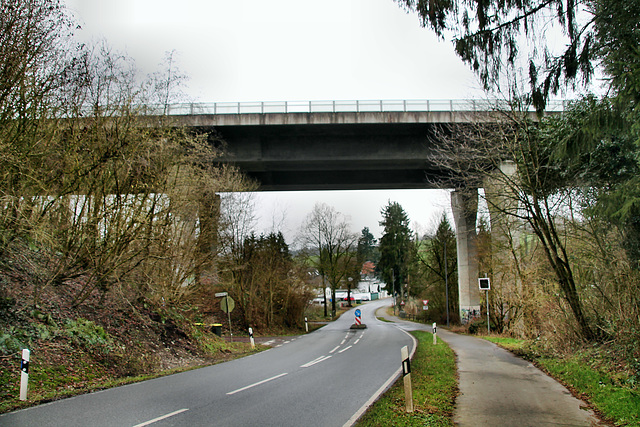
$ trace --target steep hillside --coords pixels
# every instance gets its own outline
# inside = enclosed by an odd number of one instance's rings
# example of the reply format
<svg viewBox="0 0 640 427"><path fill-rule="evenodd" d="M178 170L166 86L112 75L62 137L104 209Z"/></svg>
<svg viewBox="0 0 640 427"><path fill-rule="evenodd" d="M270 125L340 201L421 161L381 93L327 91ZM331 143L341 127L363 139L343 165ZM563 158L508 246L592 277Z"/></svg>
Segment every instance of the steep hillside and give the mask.
<svg viewBox="0 0 640 427"><path fill-rule="evenodd" d="M35 296L36 289L42 289L42 271L43 266L41 253L27 245L12 245L12 249L0 257L0 413L37 402L50 400L135 380L137 376L145 376L214 363L251 352L248 344L228 341L213 334L209 325L215 317L201 309L186 305L179 307L153 306L143 298L123 294L124 287L112 286L106 294L96 289L82 304L75 304L73 299L83 284L83 276L71 281L46 286ZM31 352L29 392L28 402L19 402L20 362L22 348L29 348Z"/></svg>

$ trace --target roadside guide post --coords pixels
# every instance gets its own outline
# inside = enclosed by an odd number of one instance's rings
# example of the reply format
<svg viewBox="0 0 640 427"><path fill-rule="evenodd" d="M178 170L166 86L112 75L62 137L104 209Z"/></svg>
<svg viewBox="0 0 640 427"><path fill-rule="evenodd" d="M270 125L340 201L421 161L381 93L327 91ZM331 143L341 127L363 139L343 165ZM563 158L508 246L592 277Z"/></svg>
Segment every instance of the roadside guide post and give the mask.
<svg viewBox="0 0 640 427"><path fill-rule="evenodd" d="M248 328L250 338L251 348L254 349L255 349L255 343L253 333L253 331L251 327Z"/></svg>
<svg viewBox="0 0 640 427"><path fill-rule="evenodd" d="M29 368L30 350L26 349L22 349L21 369L21 373L20 396L20 400L27 400L28 381L29 375Z"/></svg>
<svg viewBox="0 0 640 427"><path fill-rule="evenodd" d="M432 326L433 336L433 345L436 345L437 343L437 327L436 322L433 322Z"/></svg>
<svg viewBox="0 0 640 427"><path fill-rule="evenodd" d="M407 345L401 348L402 367L404 387L406 410L407 413L410 413L414 411L413 404L412 388L411 379L411 372L409 355Z"/></svg>
<svg viewBox="0 0 640 427"><path fill-rule="evenodd" d="M490 279L487 277L483 278L478 278L479 284L479 289L481 290L485 290L486 292L487 315L487 324L488 334L490 334L490 322L489 301L489 297L488 293L490 289Z"/></svg>
<svg viewBox="0 0 640 427"><path fill-rule="evenodd" d="M307 317L305 317L305 329L307 333L309 332L308 323Z"/></svg>

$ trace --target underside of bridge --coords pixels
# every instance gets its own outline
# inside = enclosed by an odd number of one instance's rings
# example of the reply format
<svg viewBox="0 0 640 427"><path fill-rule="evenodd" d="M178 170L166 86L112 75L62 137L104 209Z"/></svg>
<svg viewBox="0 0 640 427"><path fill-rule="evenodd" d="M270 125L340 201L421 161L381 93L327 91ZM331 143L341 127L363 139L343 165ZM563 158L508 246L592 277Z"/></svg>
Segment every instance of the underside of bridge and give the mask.
<svg viewBox="0 0 640 427"><path fill-rule="evenodd" d="M451 177L431 160L434 146L442 132L446 132L446 125L435 123L379 123L264 124L211 126L193 126L201 132L210 132L210 142L219 146L223 140L225 155L219 162L234 164L259 183L262 191L356 190L375 189L413 189L446 188ZM465 189L462 193L456 191L452 196L452 207L456 224L458 255L460 310L461 318L468 318L471 313L479 313L480 299L477 283L478 272L475 246L477 205L477 189Z"/></svg>
<svg viewBox="0 0 640 427"><path fill-rule="evenodd" d="M244 172L259 182L261 191L349 190L376 189L414 189L437 188L445 173L427 160L433 143L437 124L429 123L377 123L373 124L345 124L224 126L215 128L226 144L226 155L220 160L237 165Z"/></svg>

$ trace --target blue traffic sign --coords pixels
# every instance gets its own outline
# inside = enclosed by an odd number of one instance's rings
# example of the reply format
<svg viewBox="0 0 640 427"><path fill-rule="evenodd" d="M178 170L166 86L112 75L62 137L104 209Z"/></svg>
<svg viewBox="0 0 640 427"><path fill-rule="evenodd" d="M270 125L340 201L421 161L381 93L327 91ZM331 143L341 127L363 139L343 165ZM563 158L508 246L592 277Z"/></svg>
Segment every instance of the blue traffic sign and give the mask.
<svg viewBox="0 0 640 427"><path fill-rule="evenodd" d="M361 317L361 313L360 309L356 309L355 312L355 317Z"/></svg>

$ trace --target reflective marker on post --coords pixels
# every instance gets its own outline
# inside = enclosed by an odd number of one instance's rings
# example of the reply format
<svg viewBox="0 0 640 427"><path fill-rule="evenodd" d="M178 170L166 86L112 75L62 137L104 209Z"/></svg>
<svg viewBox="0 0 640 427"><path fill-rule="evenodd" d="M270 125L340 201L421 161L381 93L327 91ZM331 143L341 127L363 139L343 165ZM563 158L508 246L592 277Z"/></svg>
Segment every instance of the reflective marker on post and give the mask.
<svg viewBox="0 0 640 427"><path fill-rule="evenodd" d="M401 348L402 367L403 373L404 388L406 405L406 412L410 413L414 411L413 404L412 390L411 379L411 372L409 355L407 345Z"/></svg>
<svg viewBox="0 0 640 427"><path fill-rule="evenodd" d="M433 337L433 344L436 345L437 343L437 330L436 323L435 321L432 325Z"/></svg>
<svg viewBox="0 0 640 427"><path fill-rule="evenodd" d="M308 325L308 321L306 316L305 319L305 329L307 333L309 332Z"/></svg>
<svg viewBox="0 0 640 427"><path fill-rule="evenodd" d="M27 400L28 379L29 375L28 373L29 367L30 351L27 349L22 349L21 372L20 396L20 400Z"/></svg>
<svg viewBox="0 0 640 427"><path fill-rule="evenodd" d="M251 327L249 327L248 332L249 330L250 341L252 349L255 349L255 344L253 335L253 331Z"/></svg>

